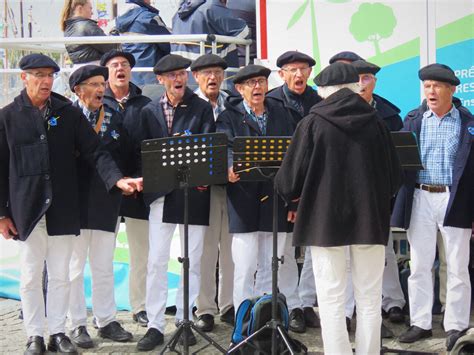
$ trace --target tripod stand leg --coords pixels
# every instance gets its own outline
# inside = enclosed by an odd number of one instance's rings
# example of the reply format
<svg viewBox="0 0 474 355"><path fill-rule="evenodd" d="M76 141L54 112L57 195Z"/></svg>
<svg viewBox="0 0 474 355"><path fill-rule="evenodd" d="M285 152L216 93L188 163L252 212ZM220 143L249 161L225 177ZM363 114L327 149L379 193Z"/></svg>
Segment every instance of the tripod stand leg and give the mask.
<svg viewBox="0 0 474 355"><path fill-rule="evenodd" d="M190 327L210 344L216 348L218 350L224 354L226 354L227 351L223 348L216 342L201 330L202 329L197 328L195 324L193 322L190 326Z"/></svg>
<svg viewBox="0 0 474 355"><path fill-rule="evenodd" d="M160 355L165 353L168 350L177 352L175 349L176 345L184 331L184 326L182 323L177 329L171 338L165 345L160 353ZM188 350L186 349L185 349L186 351ZM186 354L188 353L186 352L185 352Z"/></svg>
<svg viewBox="0 0 474 355"><path fill-rule="evenodd" d="M278 324L276 327L276 329L283 340L284 343L291 355L293 355L295 354L290 343L289 337L285 330L281 325L282 324Z"/></svg>

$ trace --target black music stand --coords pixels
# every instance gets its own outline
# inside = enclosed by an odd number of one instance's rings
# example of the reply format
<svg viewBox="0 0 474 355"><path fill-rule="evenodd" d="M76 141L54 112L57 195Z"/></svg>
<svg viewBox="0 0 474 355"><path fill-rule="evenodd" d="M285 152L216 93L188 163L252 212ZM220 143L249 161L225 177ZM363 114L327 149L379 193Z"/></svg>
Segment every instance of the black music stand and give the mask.
<svg viewBox="0 0 474 355"><path fill-rule="evenodd" d="M271 354L276 355L278 350L277 346L278 341L282 341L290 354L295 354L291 344L291 340L285 329L278 318L278 307L277 302L278 284L278 262L284 262L283 256L279 259L277 254L278 242L277 236L278 228L278 193L274 182L274 178L282 162L285 153L291 141L291 137L278 137L269 136L265 137L235 137L233 145L233 167L234 173L240 174L240 181L272 181L273 185L273 223L272 288L272 315L270 320L261 328L239 343L233 346L228 350L228 354L230 354L247 344L252 345L252 339L267 329L272 329L272 347Z"/></svg>
<svg viewBox="0 0 474 355"><path fill-rule="evenodd" d="M228 175L227 168L227 136L223 133L211 133L146 140L141 144L143 168L144 192L157 192L168 193L173 190L179 188L184 190L184 256L177 259L183 265L183 298L184 318L171 338L165 345L160 355L168 349L179 354L181 353L175 349L182 333L193 330L206 340L208 344L194 352L196 353L211 345L224 354L226 350L198 328L194 324L189 318L189 266L188 247L189 187L226 183ZM183 345L182 350L184 354L189 354L189 346L187 336L183 336Z"/></svg>
<svg viewBox="0 0 474 355"><path fill-rule="evenodd" d="M394 143L402 168L406 170L423 170L423 166L422 164L417 141L416 136L413 132L400 131L396 132L391 132L392 139ZM381 354L395 354L418 355L425 355L430 354L435 355L436 353L397 349L391 349L382 345L382 338L381 340Z"/></svg>
<svg viewBox="0 0 474 355"><path fill-rule="evenodd" d="M396 149L397 154L399 158L402 168L406 170L423 170L423 166L421 160L419 149L415 133L411 132L403 131L398 131L396 132L391 132L391 136Z"/></svg>

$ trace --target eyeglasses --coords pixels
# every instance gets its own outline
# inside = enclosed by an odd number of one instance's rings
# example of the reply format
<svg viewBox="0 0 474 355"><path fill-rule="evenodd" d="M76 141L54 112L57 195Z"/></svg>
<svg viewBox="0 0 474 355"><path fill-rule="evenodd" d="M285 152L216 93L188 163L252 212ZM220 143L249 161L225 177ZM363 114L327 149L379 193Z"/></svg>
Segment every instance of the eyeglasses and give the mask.
<svg viewBox="0 0 474 355"><path fill-rule="evenodd" d="M174 80L178 78L178 77L181 78L186 76L187 74L188 73L184 70L182 71L177 72L173 72L163 73L164 77L165 76L169 79Z"/></svg>
<svg viewBox="0 0 474 355"><path fill-rule="evenodd" d="M120 66L125 69L127 69L131 67L129 62L127 61L123 61L125 62L115 62L108 65L110 67L114 69L116 69L120 67Z"/></svg>
<svg viewBox="0 0 474 355"><path fill-rule="evenodd" d="M87 85L93 87L95 89L102 87L100 88L105 88L106 86L106 82L82 82L84 83L80 83L80 85Z"/></svg>
<svg viewBox="0 0 474 355"><path fill-rule="evenodd" d="M57 77L57 73L55 72L51 73L35 72L25 72L28 74L33 76L38 79L52 78L56 78Z"/></svg>
<svg viewBox="0 0 474 355"><path fill-rule="evenodd" d="M360 75L360 82L364 83L368 83L372 81L375 77L371 74L362 74L364 75Z"/></svg>
<svg viewBox="0 0 474 355"><path fill-rule="evenodd" d="M224 72L225 71L221 70L215 69L217 70L203 69L205 70L200 70L199 73L207 77L209 77L212 75L216 76L214 77L219 77L223 76Z"/></svg>
<svg viewBox="0 0 474 355"><path fill-rule="evenodd" d="M292 75L296 75L299 70L302 75L308 75L311 69L310 67L301 68L297 68L291 67L293 68L282 68L282 70L291 74Z"/></svg>
<svg viewBox="0 0 474 355"><path fill-rule="evenodd" d="M263 86L267 83L267 79L262 78L260 79L250 79L244 82L246 85L253 88L257 86L258 83L260 85L258 86Z"/></svg>

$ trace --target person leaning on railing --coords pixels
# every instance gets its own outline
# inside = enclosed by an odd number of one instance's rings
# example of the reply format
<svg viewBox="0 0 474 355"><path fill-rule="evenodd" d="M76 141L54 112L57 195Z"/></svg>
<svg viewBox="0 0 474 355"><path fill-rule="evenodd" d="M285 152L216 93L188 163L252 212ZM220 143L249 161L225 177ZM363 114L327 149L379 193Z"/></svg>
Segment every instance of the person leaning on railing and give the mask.
<svg viewBox="0 0 474 355"><path fill-rule="evenodd" d="M65 37L102 36L106 36L102 29L98 26L97 22L91 19L93 14L91 0L65 0L61 14L60 27L63 32ZM102 55L110 50L117 49L121 45L103 43L101 44L71 44L65 46L71 60L75 65L94 64L98 64Z"/></svg>

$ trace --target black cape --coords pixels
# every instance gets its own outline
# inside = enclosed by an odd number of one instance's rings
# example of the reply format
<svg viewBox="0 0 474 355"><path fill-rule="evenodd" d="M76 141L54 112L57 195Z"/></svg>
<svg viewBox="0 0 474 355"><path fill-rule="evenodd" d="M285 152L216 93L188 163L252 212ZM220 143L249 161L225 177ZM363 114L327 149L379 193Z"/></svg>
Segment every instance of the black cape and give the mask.
<svg viewBox="0 0 474 355"><path fill-rule="evenodd" d="M348 89L342 89L314 106L308 115L299 123L281 168L276 177L276 184L279 192L287 202L300 198L294 232L293 244L297 246L314 246L327 247L357 244L387 244L389 232L390 200L400 186L401 170L396 152L387 127L377 117L374 109L359 96Z"/></svg>

